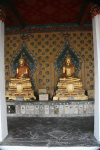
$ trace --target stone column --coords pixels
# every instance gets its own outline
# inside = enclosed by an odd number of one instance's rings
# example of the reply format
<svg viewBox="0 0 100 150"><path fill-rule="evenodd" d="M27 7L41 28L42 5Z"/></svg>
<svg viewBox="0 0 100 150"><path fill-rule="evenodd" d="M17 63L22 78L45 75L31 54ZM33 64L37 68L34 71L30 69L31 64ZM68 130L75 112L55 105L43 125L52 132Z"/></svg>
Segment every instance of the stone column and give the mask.
<svg viewBox="0 0 100 150"><path fill-rule="evenodd" d="M7 127L7 119L6 108L5 93L5 73L4 58L4 24L5 14L3 8L0 7L0 141L4 141L2 140L7 136L8 132Z"/></svg>
<svg viewBox="0 0 100 150"><path fill-rule="evenodd" d="M94 54L94 67L95 71L94 69L95 77L95 83L94 88L95 86L94 93L94 99L95 97L94 101L95 99L94 104L95 102L94 107L94 135L97 140L100 141L100 9L97 5L93 4L91 4L91 14L92 18L93 34L93 38Z"/></svg>

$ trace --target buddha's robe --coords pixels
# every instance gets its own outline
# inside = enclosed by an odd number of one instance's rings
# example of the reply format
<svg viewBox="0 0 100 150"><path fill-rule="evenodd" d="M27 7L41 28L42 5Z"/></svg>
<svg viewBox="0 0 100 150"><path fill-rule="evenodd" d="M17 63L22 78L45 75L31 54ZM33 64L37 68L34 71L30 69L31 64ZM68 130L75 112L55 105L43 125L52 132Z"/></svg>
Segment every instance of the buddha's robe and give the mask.
<svg viewBox="0 0 100 150"><path fill-rule="evenodd" d="M70 76L68 77L72 76L75 71L75 67L73 66L69 67L66 67L65 72L66 76Z"/></svg>
<svg viewBox="0 0 100 150"><path fill-rule="evenodd" d="M22 77L22 75L25 75L25 77L30 78L30 72L27 66L23 65L24 66L20 66L18 69L18 72L16 76L16 78Z"/></svg>

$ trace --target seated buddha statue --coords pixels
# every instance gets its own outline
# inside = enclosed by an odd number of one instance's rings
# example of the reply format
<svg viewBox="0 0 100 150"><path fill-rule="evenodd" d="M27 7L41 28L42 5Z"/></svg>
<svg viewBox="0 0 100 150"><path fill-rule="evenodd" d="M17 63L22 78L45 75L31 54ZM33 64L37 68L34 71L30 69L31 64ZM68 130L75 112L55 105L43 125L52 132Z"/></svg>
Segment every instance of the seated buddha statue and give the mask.
<svg viewBox="0 0 100 150"><path fill-rule="evenodd" d="M63 77L67 77L65 78L70 77L74 77L75 75L75 71L76 67L73 65L70 57L68 53L68 55L66 59L66 65L63 66Z"/></svg>
<svg viewBox="0 0 100 150"><path fill-rule="evenodd" d="M27 100L31 100L31 98L37 99L36 98L34 95L34 90L33 92L32 87L30 79L30 71L27 65L25 60L21 54L21 58L19 60L19 66L17 68L17 73L15 78L11 78L9 84L9 88L7 92L6 93L6 97L10 98L8 99L17 100L21 100L19 99Z"/></svg>
<svg viewBox="0 0 100 150"><path fill-rule="evenodd" d="M56 94L53 98L53 100L86 100L89 98L85 95L85 91L82 86L83 86L81 81L80 79L75 77L75 71L76 67L73 65L70 57L69 54L68 54L65 60L66 60L66 64L63 67L63 72L62 79L61 77L57 85L58 89L56 92Z"/></svg>
<svg viewBox="0 0 100 150"><path fill-rule="evenodd" d="M21 58L19 60L19 67L17 67L17 71L16 78L30 78L30 73L29 68L28 68L24 59L21 54Z"/></svg>

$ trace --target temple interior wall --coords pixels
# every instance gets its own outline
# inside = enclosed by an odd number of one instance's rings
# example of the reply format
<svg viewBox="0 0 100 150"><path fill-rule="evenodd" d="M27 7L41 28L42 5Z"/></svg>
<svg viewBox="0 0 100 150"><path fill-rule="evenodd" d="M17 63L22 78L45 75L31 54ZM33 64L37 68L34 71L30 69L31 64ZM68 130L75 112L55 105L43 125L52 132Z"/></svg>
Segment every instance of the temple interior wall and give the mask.
<svg viewBox="0 0 100 150"><path fill-rule="evenodd" d="M93 42L93 32L91 31L76 31L72 32L63 32L67 34L66 39L65 37L61 35L61 32L35 33L30 33L27 40L22 40L21 35L22 34L15 34L5 35L5 87L7 91L8 89L9 81L12 76L12 71L10 66L13 56L16 55L21 46L23 42L24 41L28 46L29 50L35 58L37 62L37 67L35 72L33 75L35 88L35 92L38 93L38 89L42 89L46 88L48 92L52 97L53 92L55 89L57 85L58 78L58 74L55 69L54 66L54 62L55 58L63 48L66 41L67 40L68 40L70 44L75 50L80 57L82 61L82 65L81 69L78 74L78 77L81 78L83 84L83 88L86 90L93 90L94 88L94 61Z"/></svg>

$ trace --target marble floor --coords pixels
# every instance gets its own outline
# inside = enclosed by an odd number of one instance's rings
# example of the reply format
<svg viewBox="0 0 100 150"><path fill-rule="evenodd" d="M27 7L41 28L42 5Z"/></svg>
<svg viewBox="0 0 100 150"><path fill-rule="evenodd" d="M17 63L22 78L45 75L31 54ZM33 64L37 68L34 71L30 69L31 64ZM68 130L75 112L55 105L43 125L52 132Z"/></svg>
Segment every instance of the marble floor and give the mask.
<svg viewBox="0 0 100 150"><path fill-rule="evenodd" d="M48 117L50 118L45 118L33 117L35 118L29 117L31 118L25 117L8 117L8 133L9 133L5 140L1 143L2 147L4 145L8 145L12 146L16 145L17 146L36 146L55 147L61 147L80 146L100 146L100 145L97 141L94 136L94 117L83 117L63 118L60 117L58 118L54 118Z"/></svg>

